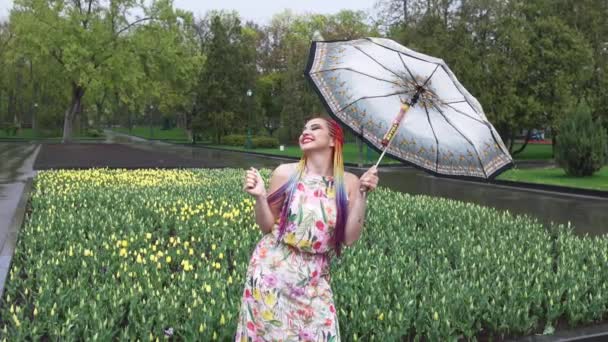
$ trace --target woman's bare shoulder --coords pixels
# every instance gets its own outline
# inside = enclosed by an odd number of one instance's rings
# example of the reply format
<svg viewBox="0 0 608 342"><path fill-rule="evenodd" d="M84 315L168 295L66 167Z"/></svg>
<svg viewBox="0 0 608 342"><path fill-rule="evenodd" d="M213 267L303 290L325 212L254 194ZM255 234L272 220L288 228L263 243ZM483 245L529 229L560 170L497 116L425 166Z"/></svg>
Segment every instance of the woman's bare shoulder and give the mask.
<svg viewBox="0 0 608 342"><path fill-rule="evenodd" d="M344 177L345 185L348 187L354 187L354 186L358 185L359 179L355 174L348 172L345 171L344 173Z"/></svg>
<svg viewBox="0 0 608 342"><path fill-rule="evenodd" d="M286 178L290 176L296 169L298 163L285 163L278 166L277 166L273 172L273 175L282 178Z"/></svg>

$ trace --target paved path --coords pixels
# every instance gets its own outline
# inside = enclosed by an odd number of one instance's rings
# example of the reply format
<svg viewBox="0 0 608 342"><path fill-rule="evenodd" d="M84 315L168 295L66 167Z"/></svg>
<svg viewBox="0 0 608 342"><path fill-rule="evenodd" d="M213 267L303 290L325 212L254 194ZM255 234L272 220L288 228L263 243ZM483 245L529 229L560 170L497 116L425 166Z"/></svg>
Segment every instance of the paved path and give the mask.
<svg viewBox="0 0 608 342"><path fill-rule="evenodd" d="M32 180L35 175L33 168L34 162L39 151L39 145L35 144L13 143L0 143L0 294L2 294L17 240L17 235L23 220Z"/></svg>

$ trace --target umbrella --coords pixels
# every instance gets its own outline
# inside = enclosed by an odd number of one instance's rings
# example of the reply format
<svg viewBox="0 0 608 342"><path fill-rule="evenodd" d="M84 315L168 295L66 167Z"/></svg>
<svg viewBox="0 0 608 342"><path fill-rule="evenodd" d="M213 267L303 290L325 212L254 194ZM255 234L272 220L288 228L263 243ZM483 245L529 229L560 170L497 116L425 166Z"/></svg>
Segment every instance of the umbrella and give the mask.
<svg viewBox="0 0 608 342"><path fill-rule="evenodd" d="M514 164L500 137L485 115L480 104L459 82L443 60L416 52L389 39L377 38L366 38L347 41L317 41L312 44L305 74L321 98L329 114L342 123L369 145L382 153L377 161L376 167L385 154L425 170L436 175L480 179L491 179Z"/></svg>

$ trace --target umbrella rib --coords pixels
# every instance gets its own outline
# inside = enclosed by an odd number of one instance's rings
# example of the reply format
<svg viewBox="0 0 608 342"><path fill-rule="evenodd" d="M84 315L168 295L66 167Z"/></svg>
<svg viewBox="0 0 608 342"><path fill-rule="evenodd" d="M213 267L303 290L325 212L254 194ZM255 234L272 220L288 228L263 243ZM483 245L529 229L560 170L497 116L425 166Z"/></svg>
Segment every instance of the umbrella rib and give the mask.
<svg viewBox="0 0 608 342"><path fill-rule="evenodd" d="M393 81L392 81L384 79L374 76L355 70L351 68L331 68L333 69L328 69L316 71L310 74L324 73L325 72L340 70L345 70L350 71L381 81L393 84L399 86L403 86L398 83Z"/></svg>
<svg viewBox="0 0 608 342"><path fill-rule="evenodd" d="M488 178L483 164L481 160L478 152L473 143L455 126L447 117L443 112L437 105L433 105L438 112L439 112L446 122L456 130L471 146L472 148L475 152L477 156L477 159L480 165L480 166L485 178Z"/></svg>
<svg viewBox="0 0 608 342"><path fill-rule="evenodd" d="M438 64L435 62L430 61L418 56L411 54L407 52L397 50L383 45L373 41L369 39L367 39L367 40L376 45L389 50L399 53L403 54L411 58L416 59L420 61L433 64ZM431 57L432 59L432 56L425 56L427 57Z"/></svg>
<svg viewBox="0 0 608 342"><path fill-rule="evenodd" d="M379 65L379 66L388 71L396 76L396 77L401 79L402 77L393 71L389 69L382 64L367 53L363 51L360 47L353 45L354 48L362 53Z"/></svg>
<svg viewBox="0 0 608 342"><path fill-rule="evenodd" d="M394 93L381 95L371 96L367 96L361 97L350 103L339 109L338 112L342 112L343 111L357 102L361 100L373 98L389 97L402 94L407 94L407 90L406 92L402 91Z"/></svg>
<svg viewBox="0 0 608 342"><path fill-rule="evenodd" d="M436 64L436 67L431 74L426 80L422 86L423 87L425 87L430 80L433 76L435 72L436 72L440 65L438 64Z"/></svg>
<svg viewBox="0 0 608 342"><path fill-rule="evenodd" d="M423 104L423 106L427 115L427 119L429 123L430 128L433 133L436 143L436 155L435 172L438 172L439 156L439 142L433 126L430 119L430 116L427 105L425 104Z"/></svg>
<svg viewBox="0 0 608 342"><path fill-rule="evenodd" d="M486 126L488 126L488 123L472 116L452 106L448 103L445 103L446 105L456 112L467 117L480 123Z"/></svg>
<svg viewBox="0 0 608 342"><path fill-rule="evenodd" d="M413 83L414 82L418 87L419 85L416 80L414 76L410 70L405 63L405 62L402 57L402 54L398 52L397 53L404 67L409 74L412 79Z"/></svg>

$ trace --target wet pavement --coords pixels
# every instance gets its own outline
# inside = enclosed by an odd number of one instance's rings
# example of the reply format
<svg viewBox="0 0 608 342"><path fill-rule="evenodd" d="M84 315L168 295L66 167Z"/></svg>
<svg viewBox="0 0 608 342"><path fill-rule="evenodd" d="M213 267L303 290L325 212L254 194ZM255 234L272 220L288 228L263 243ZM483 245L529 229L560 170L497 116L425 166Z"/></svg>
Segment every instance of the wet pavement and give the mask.
<svg viewBox="0 0 608 342"><path fill-rule="evenodd" d="M0 294L3 293L4 285L10 265L17 239L17 235L20 228L24 215L27 198L23 193L29 193L28 189L35 174L33 168L33 164L39 149L38 144L18 143L0 143Z"/></svg>

